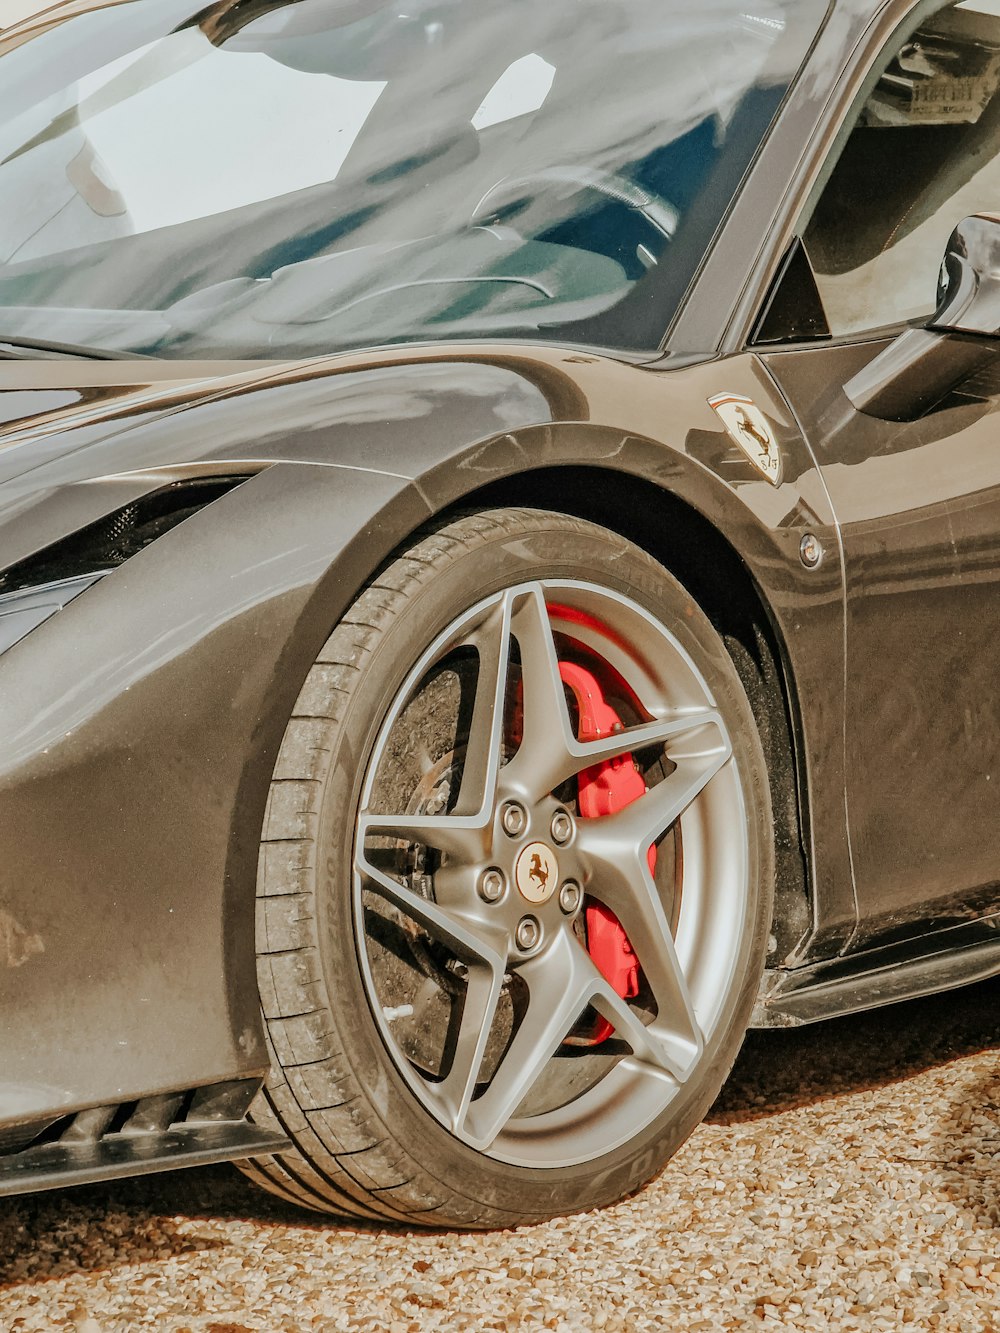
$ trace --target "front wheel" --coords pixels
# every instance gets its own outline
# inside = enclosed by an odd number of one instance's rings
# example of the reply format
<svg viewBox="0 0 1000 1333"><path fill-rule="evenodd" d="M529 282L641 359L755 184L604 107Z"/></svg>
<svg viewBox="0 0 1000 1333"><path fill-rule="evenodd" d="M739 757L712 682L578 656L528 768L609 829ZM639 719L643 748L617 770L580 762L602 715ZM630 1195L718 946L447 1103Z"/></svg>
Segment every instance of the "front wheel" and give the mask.
<svg viewBox="0 0 1000 1333"><path fill-rule="evenodd" d="M252 1116L289 1133L297 1151L245 1166L262 1185L314 1208L440 1226L507 1226L613 1202L645 1182L681 1144L714 1099L739 1049L763 963L774 874L768 776L749 703L720 637L680 584L635 545L590 523L536 510L501 510L464 517L425 535L370 584L332 635L301 691L275 770L261 848L258 900L259 979L274 1068Z"/></svg>

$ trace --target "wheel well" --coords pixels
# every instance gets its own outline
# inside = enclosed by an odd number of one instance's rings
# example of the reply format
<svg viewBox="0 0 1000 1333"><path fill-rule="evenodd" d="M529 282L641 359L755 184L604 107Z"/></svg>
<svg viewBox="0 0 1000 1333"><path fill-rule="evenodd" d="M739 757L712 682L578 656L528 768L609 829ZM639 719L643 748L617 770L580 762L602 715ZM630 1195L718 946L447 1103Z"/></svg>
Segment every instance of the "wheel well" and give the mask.
<svg viewBox="0 0 1000 1333"><path fill-rule="evenodd" d="M777 632L760 592L736 551L705 517L672 494L641 479L596 468L570 467L534 471L486 485L437 518L448 521L456 511L512 506L550 509L594 522L634 542L670 570L702 607L723 639L747 693L759 730L769 773L775 825L776 880L774 922L775 945L769 957L769 965L781 963L807 933L812 921L805 856L804 795L800 798L802 776L795 749L797 702Z"/></svg>

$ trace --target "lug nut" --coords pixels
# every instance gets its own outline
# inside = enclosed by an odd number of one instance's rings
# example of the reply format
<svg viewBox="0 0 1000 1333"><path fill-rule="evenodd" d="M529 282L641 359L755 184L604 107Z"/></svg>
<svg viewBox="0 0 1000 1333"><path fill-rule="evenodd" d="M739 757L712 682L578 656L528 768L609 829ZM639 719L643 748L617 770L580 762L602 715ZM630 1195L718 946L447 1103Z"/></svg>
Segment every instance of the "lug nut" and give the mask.
<svg viewBox="0 0 1000 1333"><path fill-rule="evenodd" d="M506 887L506 881L502 871L496 868L489 868L481 875L478 887L480 897L487 903L495 903L501 899Z"/></svg>
<svg viewBox="0 0 1000 1333"><path fill-rule="evenodd" d="M541 937L541 927L537 919L527 914L519 922L516 929L515 936L518 947L524 951L529 951L537 945Z"/></svg>
<svg viewBox="0 0 1000 1333"><path fill-rule="evenodd" d="M509 802L504 805L501 815L501 821L504 831L511 837L517 837L525 830L527 823L527 815L523 807L515 802Z"/></svg>
<svg viewBox="0 0 1000 1333"><path fill-rule="evenodd" d="M562 911L568 915L572 915L579 909L582 899L582 890L579 884L573 880L567 880L562 885L559 892L559 904Z"/></svg>
<svg viewBox="0 0 1000 1333"><path fill-rule="evenodd" d="M571 816L564 810L556 810L552 817L550 828L553 840L560 845L564 845L570 840L573 830L573 822Z"/></svg>

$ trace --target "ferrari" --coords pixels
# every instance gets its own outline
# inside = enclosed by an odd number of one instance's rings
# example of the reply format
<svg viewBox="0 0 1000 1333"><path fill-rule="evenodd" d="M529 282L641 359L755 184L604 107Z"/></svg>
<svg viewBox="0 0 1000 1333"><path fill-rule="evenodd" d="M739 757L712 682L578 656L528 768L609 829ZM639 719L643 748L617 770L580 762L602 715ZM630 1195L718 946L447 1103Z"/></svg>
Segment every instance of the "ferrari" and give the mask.
<svg viewBox="0 0 1000 1333"><path fill-rule="evenodd" d="M719 1092L748 1030L823 1020L1000 974L1000 723L995 672L1000 605L1000 3L994 0L56 0L0 27L0 1195L227 1160L285 1200L326 1213L408 1225L496 1228L601 1206L634 1193L679 1149Z"/></svg>

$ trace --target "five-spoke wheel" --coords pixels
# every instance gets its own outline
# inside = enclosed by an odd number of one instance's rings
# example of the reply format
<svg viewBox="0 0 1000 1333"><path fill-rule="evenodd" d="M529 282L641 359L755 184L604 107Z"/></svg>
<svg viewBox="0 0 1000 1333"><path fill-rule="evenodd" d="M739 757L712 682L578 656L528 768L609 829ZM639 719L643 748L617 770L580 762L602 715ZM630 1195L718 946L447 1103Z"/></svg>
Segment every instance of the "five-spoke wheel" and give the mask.
<svg viewBox="0 0 1000 1333"><path fill-rule="evenodd" d="M462 1141L505 1160L542 1165L583 1161L631 1136L659 1111L695 1068L733 970L747 888L743 803L726 726L700 672L668 629L622 595L581 580L547 580L510 586L459 616L421 655L391 710L374 749L355 844L358 942L373 1010L399 1068L428 1109ZM639 994L622 996L591 955L585 903L603 903L622 927L622 948L638 960ZM602 780L615 807L616 771L627 765L641 792L600 816L584 817L579 790ZM567 680L569 663L584 674L591 699L616 718L602 735L580 734L582 708ZM592 1009L614 1032L593 1046L572 1041ZM655 857L660 881L650 868L649 850L667 836L670 854Z"/></svg>
<svg viewBox="0 0 1000 1333"><path fill-rule="evenodd" d="M303 1159L257 1165L272 1187L316 1205L479 1224L539 1216L615 1198L651 1174L697 1121L735 1056L762 961L770 891L771 837L766 775L749 705L718 635L667 572L624 540L575 520L528 510L466 518L429 536L367 591L331 639L306 685L279 760L262 851L261 990L278 1064L261 1114L276 1116L296 1137ZM302 943L289 951L277 921L291 909L309 925L290 933Z"/></svg>

